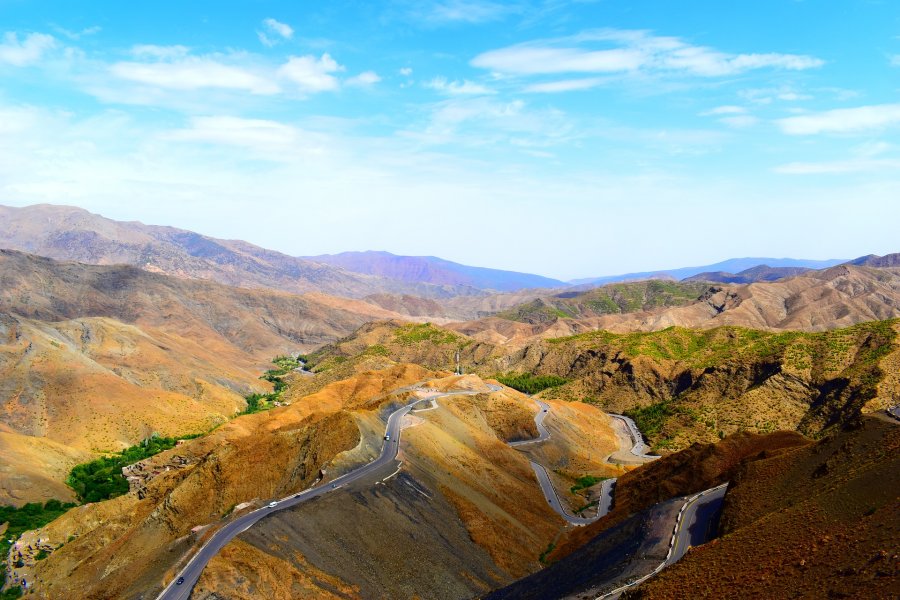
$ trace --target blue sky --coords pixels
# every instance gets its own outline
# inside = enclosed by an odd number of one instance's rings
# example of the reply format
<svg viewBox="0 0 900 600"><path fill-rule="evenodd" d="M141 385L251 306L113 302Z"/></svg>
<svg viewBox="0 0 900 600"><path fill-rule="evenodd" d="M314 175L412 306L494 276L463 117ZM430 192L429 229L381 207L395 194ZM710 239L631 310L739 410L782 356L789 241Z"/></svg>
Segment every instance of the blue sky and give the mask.
<svg viewBox="0 0 900 600"><path fill-rule="evenodd" d="M758 0L751 2L635 0L489 2L478 0L367 2L84 2L0 0L0 204L21 205L45 202L80 206L112 218L183 227L219 237L239 238L295 255L379 249L569 278L708 263L732 256L849 257L900 250L900 3L889 0Z"/></svg>

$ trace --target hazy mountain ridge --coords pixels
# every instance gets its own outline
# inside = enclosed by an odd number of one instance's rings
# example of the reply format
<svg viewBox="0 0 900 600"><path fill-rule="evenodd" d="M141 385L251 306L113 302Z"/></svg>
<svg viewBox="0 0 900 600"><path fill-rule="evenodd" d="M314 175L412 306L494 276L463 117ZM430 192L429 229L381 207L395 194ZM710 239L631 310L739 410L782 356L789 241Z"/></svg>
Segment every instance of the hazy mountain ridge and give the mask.
<svg viewBox="0 0 900 600"><path fill-rule="evenodd" d="M723 283L750 283L768 281L775 281L801 275L812 270L806 267L771 267L767 265L760 265L735 273L731 273L723 271L705 272L683 279L682 281L703 281Z"/></svg>
<svg viewBox="0 0 900 600"><path fill-rule="evenodd" d="M382 251L365 251L303 257L309 260L341 267L349 271L386 277L406 282L423 282L442 285L456 285L469 286L480 289L503 291L517 291L523 289L565 287L566 282L533 274L464 265L432 256L402 256Z"/></svg>
<svg viewBox="0 0 900 600"><path fill-rule="evenodd" d="M333 266L293 257L239 240L223 240L172 227L147 225L137 222L120 222L74 207L42 204L20 208L0 206L0 248L8 248L61 260L71 260L92 264L128 264L142 269L185 278L212 280L229 286L276 289L293 293L321 292L351 297L360 297L375 293L407 293L429 297L448 297L479 292L467 286L443 286L417 282L410 283L347 271Z"/></svg>
<svg viewBox="0 0 900 600"><path fill-rule="evenodd" d="M700 266L629 273L618 275L575 279L568 282L572 285L581 286L593 286L622 281L632 281L644 279L650 279L669 278L677 280L683 280L702 273L720 272L731 273L738 273L762 265L777 268L799 267L811 269L826 269L846 261L838 259L818 260L804 259L760 257L731 258L714 264Z"/></svg>

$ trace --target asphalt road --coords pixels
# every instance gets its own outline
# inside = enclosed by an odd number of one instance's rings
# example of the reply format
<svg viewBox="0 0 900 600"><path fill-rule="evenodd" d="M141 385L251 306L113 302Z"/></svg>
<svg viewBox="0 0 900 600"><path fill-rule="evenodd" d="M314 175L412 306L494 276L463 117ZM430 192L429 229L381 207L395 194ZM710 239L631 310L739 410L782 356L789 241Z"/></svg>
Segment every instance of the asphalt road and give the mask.
<svg viewBox="0 0 900 600"><path fill-rule="evenodd" d="M687 499L678 513L670 542L666 559L652 571L646 575L600 596L595 600L613 600L618 597L626 590L639 585L658 574L666 567L676 562L683 557L690 547L699 545L710 541L714 533L712 529L718 517L727 488L727 484L721 485L701 492Z"/></svg>
<svg viewBox="0 0 900 600"><path fill-rule="evenodd" d="M643 442L643 437L635 423L632 419L623 415L609 414L609 416L622 421L626 426L633 441L633 446L631 450L632 454L640 458L651 459L659 458L658 456L645 454L651 449Z"/></svg>
<svg viewBox="0 0 900 600"><path fill-rule="evenodd" d="M191 559L176 577L158 596L158 600L187 600L202 571L210 560L233 538L270 514L292 507L316 497L326 494L370 475L395 461L399 446L402 419L414 405L424 401L449 396L478 394L474 391L459 391L433 394L410 403L396 410L389 415L384 435L390 435L390 440L383 443L381 452L376 459L367 464L324 484L287 497L278 501L274 507L268 505L238 518L228 523L216 532L212 537ZM178 578L183 578L183 583L177 584Z"/></svg>
<svg viewBox="0 0 900 600"><path fill-rule="evenodd" d="M564 508L558 494L553 486L546 468L534 461L530 461L531 466L534 471L542 491L549 505L565 520L569 523L578 526L583 526L592 523L609 512L612 502L612 492L615 479L605 480L601 487L601 497L598 503L598 507L595 515L591 517L582 517L569 514ZM520 447L526 445L543 442L550 438L550 433L543 423L546 416L550 414L550 406L541 400L533 399L539 405L539 410L535 417L535 423L539 434L537 438L512 442L508 445L515 447Z"/></svg>

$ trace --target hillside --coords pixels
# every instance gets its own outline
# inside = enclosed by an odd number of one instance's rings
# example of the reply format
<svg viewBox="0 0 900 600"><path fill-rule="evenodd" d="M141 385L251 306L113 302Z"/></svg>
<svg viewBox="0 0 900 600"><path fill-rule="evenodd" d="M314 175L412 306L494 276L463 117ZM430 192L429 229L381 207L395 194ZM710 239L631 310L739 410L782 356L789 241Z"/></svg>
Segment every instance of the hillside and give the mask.
<svg viewBox="0 0 900 600"><path fill-rule="evenodd" d="M682 597L688 595L694 598L798 597L835 598L895 598L900 582L897 541L900 537L900 503L896 494L900 484L900 425L877 417L866 417L858 426L840 431L817 443L786 452L763 456L742 466L728 490L720 524L720 539L690 551L682 560L624 597L646 599Z"/></svg>
<svg viewBox="0 0 900 600"><path fill-rule="evenodd" d="M586 401L610 412L631 414L656 451L673 452L696 442L712 442L738 431L763 432L792 429L814 437L841 424L855 422L861 413L875 411L900 402L898 320L869 322L828 332L773 332L728 326L707 330L672 328L657 332L618 334L597 330L574 336L534 341L519 349L476 340L434 324L372 323L311 355L314 370L325 372L375 355L446 369L454 368L457 351L464 371L488 377L509 373L559 377L567 383L540 393L543 398Z"/></svg>
<svg viewBox="0 0 900 600"><path fill-rule="evenodd" d="M532 274L464 265L432 256L400 256L381 251L368 251L364 252L347 252L331 255L310 256L305 258L311 261L336 266L352 272L379 276L410 283L427 283L439 285L468 286L479 289L501 291L515 291L528 288L543 288L566 287L564 282L550 278Z"/></svg>
<svg viewBox="0 0 900 600"><path fill-rule="evenodd" d="M361 302L318 296L295 296L279 292L233 288L210 282L179 279L124 266L97 266L55 261L3 249L0 253L0 443L9 449L8 462L0 472L0 502L16 504L55 496L51 492L72 496L60 483L71 466L93 453L120 449L136 443L153 433L179 435L204 432L245 407L244 395L268 386L258 378L275 355L306 350L345 334L371 319L398 315Z"/></svg>
<svg viewBox="0 0 900 600"><path fill-rule="evenodd" d="M722 283L732 283L743 284L767 281L776 281L796 276L813 270L806 267L771 267L767 265L759 265L736 273L730 273L723 271L704 272L687 278L682 281L702 281Z"/></svg>
<svg viewBox="0 0 900 600"><path fill-rule="evenodd" d="M716 272L735 273L763 265L779 268L791 268L824 269L845 262L837 259L820 260L761 257L746 257L742 258L734 258L708 265L651 271L629 273L618 275L599 277L583 278L570 281L571 285L586 286L594 286L623 281L633 281L647 279L666 279L683 280L702 273Z"/></svg>
<svg viewBox="0 0 900 600"><path fill-rule="evenodd" d="M746 284L712 285L701 282L645 282L609 285L583 293L567 292L552 298L532 298L517 306L504 308L498 315L448 325L454 330L486 342L522 346L538 338L560 337L599 329L615 332L654 331L673 326L704 329L730 325L766 330L822 331L868 321L900 317L900 269L889 267L882 268L842 265L819 271L812 271L784 280ZM505 322L509 320L525 321L525 326L512 326ZM610 313L590 316L604 310L607 305ZM692 299L692 293L705 289Z"/></svg>
<svg viewBox="0 0 900 600"><path fill-rule="evenodd" d="M28 537L50 539L50 555L21 569L20 575L54 584L38 588L42 598L69 598L76 589L81 598L128 597L157 592L184 552L203 541L226 514L245 511L245 501L255 506L307 487L324 475L326 481L370 459L381 445L385 410L415 396L410 386L416 382L436 390L472 389L477 395L442 397L435 408L408 415L401 449L402 469L389 478L390 468L380 477L274 515L232 541L209 565L194 592L199 598L326 597L343 589L364 597L434 597L448 589L463 597L504 584L539 568L538 557L561 529L564 522L547 506L524 455L507 445L508 436L533 429L534 402L509 388L494 392L475 376L451 377L413 365L397 365L382 357L369 356L346 378L324 385L313 383L314 391L294 385L319 380L298 375L290 381L284 407L235 419L207 435L146 460L145 471L155 473L144 481L141 493L77 508ZM599 410L588 407L557 434L588 464L603 468L598 459L587 459L594 449L613 450L615 438ZM434 577L411 577L428 566ZM410 577L392 577L391 573L409 573Z"/></svg>
<svg viewBox="0 0 900 600"><path fill-rule="evenodd" d="M329 265L293 257L237 240L222 240L175 228L111 220L75 207L42 204L20 208L0 206L0 248L12 249L60 260L68 260L100 265L127 264L148 271L184 278L210 280L230 286L273 289L294 293L317 292L353 297L385 292L406 293L429 297L448 297L461 293L473 293L472 289L403 281L355 273Z"/></svg>

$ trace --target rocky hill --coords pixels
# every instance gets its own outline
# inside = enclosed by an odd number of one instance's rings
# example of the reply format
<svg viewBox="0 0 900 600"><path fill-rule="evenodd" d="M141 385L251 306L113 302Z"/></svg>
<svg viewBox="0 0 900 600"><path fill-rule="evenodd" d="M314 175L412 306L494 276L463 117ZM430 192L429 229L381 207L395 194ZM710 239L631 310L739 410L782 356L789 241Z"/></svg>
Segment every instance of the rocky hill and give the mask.
<svg viewBox="0 0 900 600"><path fill-rule="evenodd" d="M98 451L118 450L136 443L153 433L177 435L203 432L245 407L244 394L265 390L268 384L257 379L276 355L307 350L345 334L371 319L401 316L362 302L315 295L296 296L280 292L234 288L211 282L180 279L125 266L97 266L63 262L5 250L0 251L0 444L8 450L0 476L0 502L17 504L54 497L68 500L72 493L61 483L71 465Z"/></svg>
<svg viewBox="0 0 900 600"><path fill-rule="evenodd" d="M723 271L704 272L687 278L682 281L693 281L743 284L767 281L776 281L796 276L813 270L806 267L771 267L767 265L759 265L739 272L735 274Z"/></svg>
<svg viewBox="0 0 900 600"><path fill-rule="evenodd" d="M868 321L900 317L900 269L892 267L871 267L841 265L820 271L812 271L784 280L746 284L712 285L701 282L676 283L659 281L609 285L584 293L567 292L553 297L532 298L517 306L505 308L496 315L449 325L456 331L486 342L522 346L534 339L565 336L600 329L615 332L654 331L673 326L703 329L731 325L767 330L822 331ZM508 325L509 319L523 325Z"/></svg>
<svg viewBox="0 0 900 600"><path fill-rule="evenodd" d="M770 454L743 465L728 488L720 524L721 539L692 550L679 562L624 597L646 599L689 596L695 598L797 597L824 598L895 598L900 578L897 541L900 537L900 502L896 493L900 485L900 425L885 418L867 417L854 427L841 430L815 444L780 453Z"/></svg>
<svg viewBox="0 0 900 600"><path fill-rule="evenodd" d="M344 252L339 254L304 257L311 261L337 266L352 272L379 276L411 283L428 283L440 285L463 286L486 290L513 291L529 288L547 288L566 287L565 283L559 280L532 274L464 265L432 256L400 256L381 251L368 251L364 252Z"/></svg>
<svg viewBox="0 0 900 600"><path fill-rule="evenodd" d="M540 393L544 398L587 401L611 412L631 414L656 451L672 452L698 441L711 442L739 431L766 433L778 430L795 430L813 436L836 426L856 421L862 413L880 410L900 402L900 346L897 342L900 320L870 322L827 332L773 332L728 326L707 330L672 328L656 332L621 334L599 331L532 342L519 349L488 343L431 324L373 323L315 353L311 358L316 370L325 371L372 356L383 356L444 369L454 368L457 351L464 371L490 376L508 373L558 377L566 383Z"/></svg>
<svg viewBox="0 0 900 600"><path fill-rule="evenodd" d="M207 435L146 460L146 470L154 473L141 492L74 509L44 528L28 535L29 542L42 537L51 548L46 559L28 562L18 575L53 584L38 586L42 598L71 598L74 592L85 598L155 596L185 551L202 543L225 516L308 487L324 474L326 481L374 457L380 446L386 409L410 400L410 384L419 383L436 390L469 389L480 394L439 399L439 408L409 415L401 449L401 471L381 480L368 481L272 516L232 541L209 565L193 594L200 598L317 597L433 597L449 594L466 598L539 569L538 557L564 526L560 518L546 504L525 456L507 444L510 435L533 434L535 405L529 398L512 390L493 391L475 376L454 377L409 364L399 365L379 356L368 356L356 364L350 377L327 383L327 376L292 376L285 397L287 406L237 418ZM616 445L606 417L593 407L584 407L579 416L553 432L587 468L603 469L604 456Z"/></svg>
<svg viewBox="0 0 900 600"><path fill-rule="evenodd" d="M446 297L475 291L468 287L434 285L424 282L408 282L352 272L326 264L298 258L262 248L243 241L218 239L175 228L111 220L78 208L45 204L18 208L0 206L0 248L12 249L56 259L103 265L128 264L144 270L185 278L209 280L231 286L274 289L294 293L319 292L350 297L360 297L375 293L405 293L428 297Z"/></svg>

